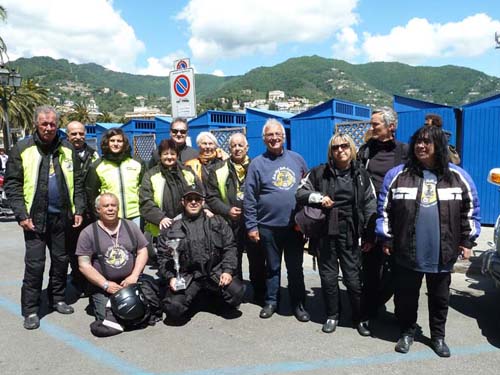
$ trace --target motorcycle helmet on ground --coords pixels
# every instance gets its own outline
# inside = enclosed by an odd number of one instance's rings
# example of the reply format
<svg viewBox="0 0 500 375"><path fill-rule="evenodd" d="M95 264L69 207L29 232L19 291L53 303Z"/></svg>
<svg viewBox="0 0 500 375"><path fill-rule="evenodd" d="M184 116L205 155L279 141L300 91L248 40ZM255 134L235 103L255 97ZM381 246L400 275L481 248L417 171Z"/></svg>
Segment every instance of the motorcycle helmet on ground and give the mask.
<svg viewBox="0 0 500 375"><path fill-rule="evenodd" d="M142 290L138 284L132 284L122 289L110 296L111 309L115 316L126 325L138 325L146 321L149 317L150 311L148 303Z"/></svg>

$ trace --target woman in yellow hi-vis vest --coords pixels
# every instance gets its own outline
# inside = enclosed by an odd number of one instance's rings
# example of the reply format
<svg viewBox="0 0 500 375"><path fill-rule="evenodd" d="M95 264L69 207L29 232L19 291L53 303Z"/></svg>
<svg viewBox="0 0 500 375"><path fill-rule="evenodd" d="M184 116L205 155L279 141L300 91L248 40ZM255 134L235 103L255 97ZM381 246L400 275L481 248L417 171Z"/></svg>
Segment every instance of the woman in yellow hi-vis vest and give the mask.
<svg viewBox="0 0 500 375"><path fill-rule="evenodd" d="M138 226L140 223L139 200L139 188L145 169L144 162L135 159L131 155L131 147L128 139L121 128L111 128L103 136L101 142L102 158L91 165L85 184L90 206L93 205L97 196L101 193L110 192L116 195L119 199L119 217L135 221Z"/></svg>
<svg viewBox="0 0 500 375"><path fill-rule="evenodd" d="M181 199L187 188L191 189L197 185L201 188L201 182L192 170L181 165L178 158L179 155L176 143L171 139L163 139L158 147L160 160L157 165L147 171L144 176L139 190L140 208L140 213L145 221L145 231L148 238L149 236L154 244L161 230L170 227L175 217L183 212L183 207L181 204ZM155 253L153 247L149 247L149 252L150 260L154 261Z"/></svg>

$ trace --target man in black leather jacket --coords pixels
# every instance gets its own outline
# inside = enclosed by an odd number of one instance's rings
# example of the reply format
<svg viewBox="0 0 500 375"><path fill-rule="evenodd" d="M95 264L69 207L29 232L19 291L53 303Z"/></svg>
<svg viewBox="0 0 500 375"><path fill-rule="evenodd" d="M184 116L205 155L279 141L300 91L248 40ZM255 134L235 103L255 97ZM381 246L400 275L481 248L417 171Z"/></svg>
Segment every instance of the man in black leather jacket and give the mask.
<svg viewBox="0 0 500 375"><path fill-rule="evenodd" d="M24 319L24 329L37 329L40 324L39 311L46 255L46 247L48 247L51 259L48 288L47 288L49 304L54 310L62 314L70 314L74 312L73 308L65 303L65 294L68 263L68 253L66 247L66 233L72 228L79 227L82 223L82 216L85 206L79 167L73 147L68 142L61 140L57 134L59 117L54 108L49 106L42 106L35 109L34 124L36 129L32 137L20 141L11 150L7 164L5 187L7 197L18 222L23 230L25 242L25 270L21 295L21 308Z"/></svg>
<svg viewBox="0 0 500 375"><path fill-rule="evenodd" d="M234 276L237 265L236 247L231 229L222 217L216 215L210 218L203 212L204 195L199 187L188 189L183 196L182 203L184 210L181 218L173 222L170 228L163 230L159 238L158 249L159 273L160 277L167 282L168 287L162 302L162 307L168 318L174 321L184 319L194 300L201 291L206 291L218 295L225 303L234 308L240 304L244 293L244 286L240 280ZM179 285L183 278L185 290ZM174 253L175 241L179 245Z"/></svg>

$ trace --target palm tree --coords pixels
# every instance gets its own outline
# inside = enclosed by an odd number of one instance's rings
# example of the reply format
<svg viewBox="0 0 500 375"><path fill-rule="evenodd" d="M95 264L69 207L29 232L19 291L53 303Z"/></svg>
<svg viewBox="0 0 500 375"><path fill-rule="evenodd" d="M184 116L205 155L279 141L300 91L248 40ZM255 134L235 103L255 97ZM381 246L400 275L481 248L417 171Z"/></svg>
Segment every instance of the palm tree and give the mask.
<svg viewBox="0 0 500 375"><path fill-rule="evenodd" d="M36 107L44 104L48 104L49 100L48 91L44 88L36 84L34 80L30 79L22 83L21 87L16 90L11 87L0 87L0 97L5 97L9 104L8 107L8 114L12 128L22 129L25 133L29 133L34 129L33 116ZM1 118L4 118L3 108L0 108Z"/></svg>
<svg viewBox="0 0 500 375"><path fill-rule="evenodd" d="M35 108L40 105L48 103L48 91L37 84L32 80L28 80L22 83L21 87L17 89L12 87L0 87L0 97L8 103L8 117L14 128L23 129L24 133L33 129L33 113ZM8 63L7 47L0 36L0 58L2 66ZM7 14L6 8L0 5L0 21L5 21ZM3 105L0 109L0 114L2 119L6 119ZM3 60L5 56L6 61Z"/></svg>
<svg viewBox="0 0 500 375"><path fill-rule="evenodd" d="M98 116L97 119L98 122L107 123L112 123L113 121L113 116L108 112L104 112Z"/></svg>
<svg viewBox="0 0 500 375"><path fill-rule="evenodd" d="M78 121L82 123L83 124L88 124L93 122L93 120L85 103L79 102L81 103L76 103L73 108L73 112L69 113L68 116L68 120L71 121Z"/></svg>

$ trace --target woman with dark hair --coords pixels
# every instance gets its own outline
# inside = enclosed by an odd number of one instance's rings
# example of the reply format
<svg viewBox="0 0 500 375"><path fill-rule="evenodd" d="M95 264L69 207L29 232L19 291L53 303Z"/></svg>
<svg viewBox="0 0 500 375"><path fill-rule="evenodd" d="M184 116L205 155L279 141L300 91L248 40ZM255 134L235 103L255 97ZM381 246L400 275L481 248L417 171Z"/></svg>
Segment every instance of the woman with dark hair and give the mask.
<svg viewBox="0 0 500 375"><path fill-rule="evenodd" d="M181 199L187 188L193 188L196 184L201 187L201 183L195 174L191 169L182 166L178 159L178 147L172 139L163 139L158 148L160 160L158 164L146 172L143 178L141 186L139 190L140 210L141 216L145 219L146 223L145 229L155 238L159 235L160 230L170 227L174 218L184 211L181 203Z"/></svg>
<svg viewBox="0 0 500 375"><path fill-rule="evenodd" d="M122 129L118 128L111 128L103 136L101 142L102 158L98 160L91 165L85 182L87 194L89 200L88 205L93 206L95 200L100 193L109 192L115 194L119 199L119 216L131 220L135 221L138 226L140 224L139 201L139 196L138 192L141 180L145 170L144 165L141 161L137 160L131 156L131 147L128 139Z"/></svg>
<svg viewBox="0 0 500 375"><path fill-rule="evenodd" d="M328 162L312 169L304 178L296 193L298 205L322 208L326 216L326 225L317 245L319 271L327 318L321 330L326 333L334 332L338 324L340 316L340 296L338 280L340 266L351 304L352 320L360 335L369 336L370 332L361 308L361 247L367 249L372 247L374 239L366 236L374 234L373 225L375 221L376 203L375 192L367 171L356 160L356 150L354 142L349 135L336 133L330 140L328 150ZM362 247L358 245L362 238Z"/></svg>
<svg viewBox="0 0 500 375"><path fill-rule="evenodd" d="M450 351L445 341L445 330L449 301L449 290L452 269L459 255L469 258L475 240L480 233L479 212L479 202L475 185L471 178L464 170L449 162L447 136L436 125L419 128L412 136L409 148L409 158L406 164L395 167L387 172L379 198L378 204L377 235L382 238L384 252L393 257L395 282L395 313L400 327L401 335L395 347L396 352L407 353L414 340L416 328L419 295L423 277L425 276L428 291L429 321L431 336L431 348L441 357L450 357Z"/></svg>

